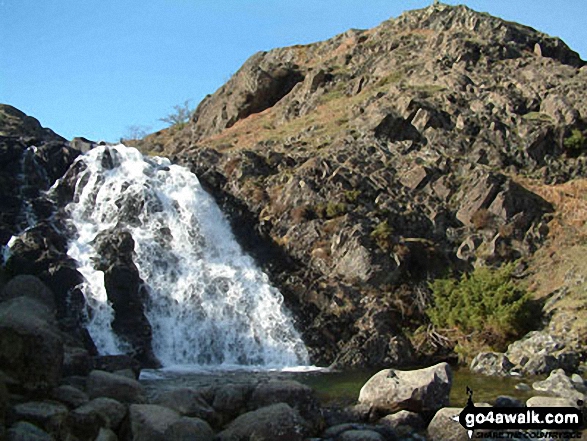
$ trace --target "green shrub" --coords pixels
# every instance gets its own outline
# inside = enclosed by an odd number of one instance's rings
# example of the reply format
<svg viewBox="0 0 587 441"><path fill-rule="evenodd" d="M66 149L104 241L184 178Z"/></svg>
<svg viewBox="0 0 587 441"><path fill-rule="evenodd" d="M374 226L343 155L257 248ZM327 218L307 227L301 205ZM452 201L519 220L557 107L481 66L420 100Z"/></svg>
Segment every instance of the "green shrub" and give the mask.
<svg viewBox="0 0 587 441"><path fill-rule="evenodd" d="M478 268L469 275L465 274L459 279L452 278L435 280L430 286L433 294L434 306L427 311L430 320L437 328L457 330L460 335L475 335L490 346L499 349L509 341L527 331L530 315L530 296L512 280L513 263L494 270L486 267Z"/></svg>
<svg viewBox="0 0 587 441"><path fill-rule="evenodd" d="M343 203L339 202L329 202L326 207L326 217L331 219L346 214L347 210L347 205Z"/></svg>
<svg viewBox="0 0 587 441"><path fill-rule="evenodd" d="M393 231L392 227L388 224L387 220L386 220L379 223L370 234L370 236L382 250L386 251L390 250L391 246L391 240L393 235Z"/></svg>
<svg viewBox="0 0 587 441"><path fill-rule="evenodd" d="M314 206L312 210L317 217L323 219L332 219L343 215L348 212L348 208L347 204L340 202L330 202L326 203L321 203Z"/></svg>
<svg viewBox="0 0 587 441"><path fill-rule="evenodd" d="M359 190L349 190L344 192L344 196L346 200L350 203L355 203L361 195L361 191Z"/></svg>
<svg viewBox="0 0 587 441"><path fill-rule="evenodd" d="M577 129L573 129L570 136L566 137L563 142L564 147L568 150L573 152L577 152L581 151L587 147L587 139L581 130Z"/></svg>

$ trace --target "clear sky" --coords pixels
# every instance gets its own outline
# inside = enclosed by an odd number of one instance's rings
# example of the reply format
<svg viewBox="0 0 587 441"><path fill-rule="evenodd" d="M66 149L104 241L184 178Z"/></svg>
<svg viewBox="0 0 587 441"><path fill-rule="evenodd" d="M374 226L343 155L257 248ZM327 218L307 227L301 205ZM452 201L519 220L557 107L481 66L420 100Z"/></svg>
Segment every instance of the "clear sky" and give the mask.
<svg viewBox="0 0 587 441"><path fill-rule="evenodd" d="M350 28L370 28L407 10L429 6L430 0L121 0L0 0L0 102L14 105L65 137L83 136L95 140L115 141L129 134L130 126L142 126L154 131L165 126L158 119L171 113L173 106L189 100L194 108L207 93L212 93L230 77L250 55L260 50L327 39ZM444 0L450 4L463 3L474 9L527 25L562 39L583 58L587 59L586 0Z"/></svg>

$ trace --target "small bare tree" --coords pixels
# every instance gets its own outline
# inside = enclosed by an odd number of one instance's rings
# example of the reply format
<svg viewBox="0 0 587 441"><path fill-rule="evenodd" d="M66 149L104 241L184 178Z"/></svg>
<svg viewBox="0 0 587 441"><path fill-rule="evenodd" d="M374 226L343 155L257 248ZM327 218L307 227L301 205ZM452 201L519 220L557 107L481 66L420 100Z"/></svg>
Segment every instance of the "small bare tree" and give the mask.
<svg viewBox="0 0 587 441"><path fill-rule="evenodd" d="M172 126L184 126L189 120L193 111L190 107L190 100L186 100L183 104L173 106L173 112L164 117L158 119L159 120Z"/></svg>
<svg viewBox="0 0 587 441"><path fill-rule="evenodd" d="M127 127L124 137L121 139L128 140L138 140L143 138L149 134L152 130L151 126L139 125L132 125Z"/></svg>

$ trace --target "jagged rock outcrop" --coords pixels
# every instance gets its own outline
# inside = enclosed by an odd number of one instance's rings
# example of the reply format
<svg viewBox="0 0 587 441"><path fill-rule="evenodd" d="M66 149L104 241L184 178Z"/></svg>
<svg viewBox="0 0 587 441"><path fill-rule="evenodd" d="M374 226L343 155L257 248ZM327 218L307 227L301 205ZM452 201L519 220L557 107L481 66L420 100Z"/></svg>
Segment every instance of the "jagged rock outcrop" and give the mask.
<svg viewBox="0 0 587 441"><path fill-rule="evenodd" d="M185 128L172 128L146 137L140 146L145 150L161 152L190 167L222 205L244 247L255 255L283 293L302 330L316 362L352 366L414 363L415 357L403 331L421 322L427 304L426 281L451 269L459 271L482 265L497 265L531 255L547 237L551 205L528 189L523 179L532 178L551 183L587 175L587 161L577 146L587 126L587 101L582 97L587 73L581 58L558 38L466 8L439 4L406 13L371 30L351 30L324 42L278 49L256 54L222 87L202 102Z"/></svg>

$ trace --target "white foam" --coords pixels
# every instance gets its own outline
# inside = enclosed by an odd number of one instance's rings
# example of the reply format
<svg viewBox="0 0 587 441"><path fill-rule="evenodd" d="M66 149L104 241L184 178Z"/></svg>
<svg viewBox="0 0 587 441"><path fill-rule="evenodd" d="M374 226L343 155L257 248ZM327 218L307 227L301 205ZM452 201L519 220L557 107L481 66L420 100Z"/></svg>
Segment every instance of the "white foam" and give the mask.
<svg viewBox="0 0 587 441"><path fill-rule="evenodd" d="M112 354L126 351L123 342L113 333L110 324L114 315L103 285L103 274L93 268L93 260L97 258L92 242L100 231L122 224L130 231L135 241L136 263L141 277L148 286L150 297L146 307L146 314L153 329L153 350L165 366L257 366L281 368L309 364L307 351L284 306L282 295L268 283L268 278L241 249L231 233L228 223L212 198L202 189L196 176L186 169L161 158L145 158L135 149L118 145L97 147L76 160L84 162L86 167L78 176L74 201L66 207L79 234L69 247L69 255L80 263L80 271L88 282L84 287L84 293L92 311L88 329L101 353ZM108 149L112 158L113 168L104 167L102 159Z"/></svg>

